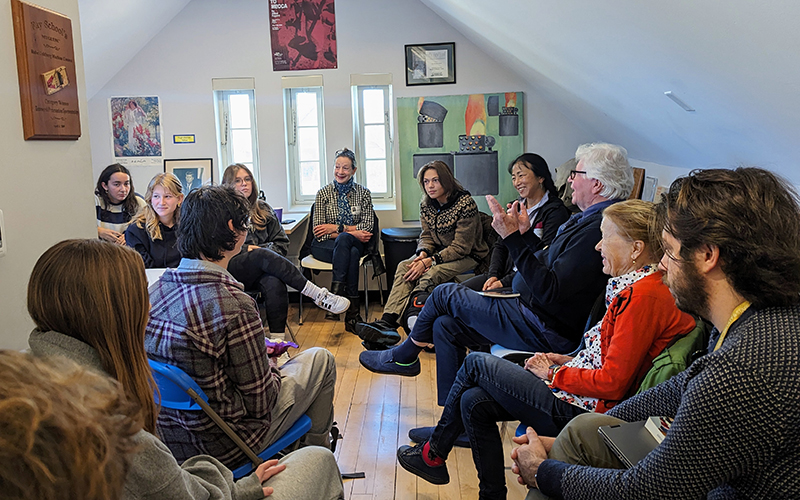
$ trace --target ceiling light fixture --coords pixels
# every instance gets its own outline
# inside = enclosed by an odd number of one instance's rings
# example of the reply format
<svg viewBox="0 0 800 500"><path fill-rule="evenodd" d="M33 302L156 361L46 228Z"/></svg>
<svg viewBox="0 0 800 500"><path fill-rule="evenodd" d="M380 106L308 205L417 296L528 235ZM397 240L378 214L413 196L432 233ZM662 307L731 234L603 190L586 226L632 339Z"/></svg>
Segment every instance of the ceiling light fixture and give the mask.
<svg viewBox="0 0 800 500"><path fill-rule="evenodd" d="M667 91L663 93L679 106L683 109L688 112L695 112L695 109L675 95L672 91Z"/></svg>

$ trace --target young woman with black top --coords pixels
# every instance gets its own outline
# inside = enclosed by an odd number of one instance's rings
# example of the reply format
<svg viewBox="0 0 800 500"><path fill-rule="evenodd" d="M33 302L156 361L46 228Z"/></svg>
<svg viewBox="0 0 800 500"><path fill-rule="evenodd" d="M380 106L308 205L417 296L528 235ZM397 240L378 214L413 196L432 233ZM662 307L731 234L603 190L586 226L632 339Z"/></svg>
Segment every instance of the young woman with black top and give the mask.
<svg viewBox="0 0 800 500"><path fill-rule="evenodd" d="M126 244L134 249L142 256L146 268L174 268L179 264L181 256L177 246L177 233L180 216L180 207L184 197L181 190L182 186L177 177L171 173L157 174L150 182L145 197L146 204L132 221L125 233Z"/></svg>

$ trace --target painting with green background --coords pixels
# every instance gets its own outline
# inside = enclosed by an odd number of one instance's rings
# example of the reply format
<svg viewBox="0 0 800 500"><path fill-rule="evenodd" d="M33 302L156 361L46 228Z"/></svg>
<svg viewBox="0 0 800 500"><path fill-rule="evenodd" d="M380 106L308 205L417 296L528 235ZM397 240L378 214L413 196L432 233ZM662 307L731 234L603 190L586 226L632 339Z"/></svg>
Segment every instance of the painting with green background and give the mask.
<svg viewBox="0 0 800 500"><path fill-rule="evenodd" d="M414 155L459 152L459 135L488 136L496 141L493 146L484 150L497 151L497 179L489 178L490 184L497 180L497 193L492 193L502 204L519 197L511 183L507 168L514 159L524 152L523 109L523 92L518 92L424 97L403 97L397 99L399 157L400 161L402 217L405 222L419 220L419 205L422 195L418 182L414 176ZM484 195L473 196L481 212L490 213Z"/></svg>

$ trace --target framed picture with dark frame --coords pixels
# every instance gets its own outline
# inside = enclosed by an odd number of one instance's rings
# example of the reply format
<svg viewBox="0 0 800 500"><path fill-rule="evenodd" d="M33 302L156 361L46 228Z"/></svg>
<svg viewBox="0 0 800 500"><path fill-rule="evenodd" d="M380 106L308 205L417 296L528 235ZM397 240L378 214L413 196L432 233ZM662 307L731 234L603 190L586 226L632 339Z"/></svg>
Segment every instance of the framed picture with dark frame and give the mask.
<svg viewBox="0 0 800 500"><path fill-rule="evenodd" d="M419 85L452 84L456 83L455 43L420 44L413 44L405 45L406 81L407 86Z"/></svg>
<svg viewBox="0 0 800 500"><path fill-rule="evenodd" d="M210 185L214 183L213 162L212 158L197 158L193 159L163 159L164 172L168 173L172 173L178 178L181 183L184 196L192 190L203 185Z"/></svg>

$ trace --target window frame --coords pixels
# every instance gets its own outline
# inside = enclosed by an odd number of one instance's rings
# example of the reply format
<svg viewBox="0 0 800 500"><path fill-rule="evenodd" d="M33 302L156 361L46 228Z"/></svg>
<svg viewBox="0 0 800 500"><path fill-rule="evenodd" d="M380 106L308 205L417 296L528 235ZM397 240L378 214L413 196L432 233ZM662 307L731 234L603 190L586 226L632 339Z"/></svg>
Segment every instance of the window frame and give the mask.
<svg viewBox="0 0 800 500"><path fill-rule="evenodd" d="M232 147L232 129L230 125L230 95L249 95L250 115L250 133L252 145L252 165L249 166L258 185L261 185L260 176L260 168L258 148L258 135L256 113L256 102L255 89L236 89L214 90L214 99L216 116L217 148L219 179L221 184L223 173L228 166L234 163Z"/></svg>
<svg viewBox="0 0 800 500"><path fill-rule="evenodd" d="M289 197L291 205L311 205L315 200L317 191L328 182L328 174L325 161L326 143L325 134L324 98L322 86L307 86L283 88L283 94L285 117L285 136ZM298 146L297 141L298 136L297 113L297 94L310 92L316 94L317 116L317 129L319 153L319 185L313 194L302 194L302 180Z"/></svg>
<svg viewBox="0 0 800 500"><path fill-rule="evenodd" d="M368 159L366 155L365 140L365 127L369 124L364 123L363 91L373 89L379 89L384 91L384 113L386 165L385 169L386 181L386 191L375 191L370 189L373 200L381 202L395 202L394 151L393 115L392 98L392 84L351 84L353 123L353 136L354 150L360 166L356 172L356 181L363 186L368 187L366 163Z"/></svg>

